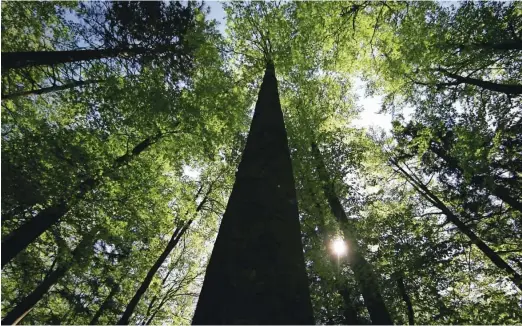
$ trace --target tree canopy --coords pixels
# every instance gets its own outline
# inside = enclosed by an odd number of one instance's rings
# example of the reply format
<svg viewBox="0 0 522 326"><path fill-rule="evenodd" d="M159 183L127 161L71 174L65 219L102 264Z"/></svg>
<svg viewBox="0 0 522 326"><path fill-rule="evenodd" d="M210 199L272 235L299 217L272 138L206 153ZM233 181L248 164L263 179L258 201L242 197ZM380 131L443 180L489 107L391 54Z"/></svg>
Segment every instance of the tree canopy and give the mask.
<svg viewBox="0 0 522 326"><path fill-rule="evenodd" d="M245 244L235 253L263 268L236 274L240 293L263 289L262 274L292 268L304 261L299 250L287 250L286 243L298 246L299 230L277 220L261 231L264 215L293 215L298 222L308 285L299 296L309 296L316 324L514 324L522 321L522 2L349 1L307 2L295 1L202 3L173 1L165 2L4 1L1 5L2 31L1 122L2 324L191 324L206 274L232 270L222 248L218 264L209 263L218 233ZM238 216L252 218L252 224L219 226L239 197L252 201ZM286 209L256 207L260 196L275 196L281 184L290 206ZM372 110L392 120L387 128L358 125L362 115ZM285 122L281 125L276 110L270 118L257 111L277 101ZM265 250L256 247L254 257L248 257L249 238L264 237ZM306 282L297 269L294 277L279 279L281 286ZM332 242L347 244L347 253L333 251ZM222 22L211 18L220 5L226 17ZM270 261L278 251L293 259ZM245 288L245 280L257 279L255 286ZM249 322L247 310L236 313ZM300 322L313 320L307 311ZM301 308L309 305L304 297Z"/></svg>

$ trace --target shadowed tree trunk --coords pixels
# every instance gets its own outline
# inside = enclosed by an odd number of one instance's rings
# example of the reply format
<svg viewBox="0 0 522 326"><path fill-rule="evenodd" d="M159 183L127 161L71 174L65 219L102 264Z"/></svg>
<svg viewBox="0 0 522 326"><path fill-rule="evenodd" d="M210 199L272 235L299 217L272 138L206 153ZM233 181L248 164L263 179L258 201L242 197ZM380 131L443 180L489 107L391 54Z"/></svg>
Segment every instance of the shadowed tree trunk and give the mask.
<svg viewBox="0 0 522 326"><path fill-rule="evenodd" d="M122 316L118 322L118 325L127 325L135 309L141 298L148 288L157 272L166 259L179 242L179 241L190 226L195 217L194 217L189 220L181 227L176 228L168 244L149 271L140 286L131 300L128 304ZM201 202L196 209L196 215L203 208L212 190L212 184ZM196 196L196 198L199 194L201 189Z"/></svg>
<svg viewBox="0 0 522 326"><path fill-rule="evenodd" d="M399 171L407 180L422 196L436 207L442 211L448 220L456 226L460 232L464 233L471 241L474 244L488 257L493 264L508 274L510 278L517 287L522 291L522 277L517 272L480 238L456 215L434 194L419 180L416 177L409 173L400 166L398 162L393 159L389 162L399 170Z"/></svg>
<svg viewBox="0 0 522 326"><path fill-rule="evenodd" d="M450 72L445 69L439 68L438 70L445 74L446 76L451 78L455 80L458 85L463 83L480 87L484 89L507 94L511 94L518 95L522 94L522 85L514 84L501 84L497 83L474 78L461 76Z"/></svg>
<svg viewBox="0 0 522 326"><path fill-rule="evenodd" d="M19 302L3 319L1 323L2 325L9 324L18 324L32 308L47 294L51 287L57 283L67 272L82 256L84 250L93 245L97 232L94 230L84 237L73 251L72 254L72 259L61 263L56 270L52 271L37 287L37 288Z"/></svg>
<svg viewBox="0 0 522 326"><path fill-rule="evenodd" d="M267 66L259 94L251 127L233 188L206 272L205 278L193 320L193 324L314 324L301 238L295 187L285 126L280 105L274 66L270 61Z"/></svg>
<svg viewBox="0 0 522 326"><path fill-rule="evenodd" d="M337 220L339 222L349 249L352 254L349 258L349 263L362 294L371 319L373 324L386 325L391 325L393 322L386 307L379 288L378 279L374 272L372 267L360 252L355 235L351 229L351 226L343 207L335 191L334 186L326 168L325 164L319 149L315 143L312 143L312 153L317 165L318 173L322 184L323 190L333 214Z"/></svg>
<svg viewBox="0 0 522 326"><path fill-rule="evenodd" d="M118 293L120 288L119 284L115 282L112 286L110 291L108 295L99 308L89 323L89 325L97 325L100 318L108 307L114 296Z"/></svg>
<svg viewBox="0 0 522 326"><path fill-rule="evenodd" d="M178 243L180 239L186 231L194 219L190 219L183 227L177 227L167 245L167 246L151 268L143 281L133 297L128 304L123 314L117 324L120 325L125 325L129 324L129 320L133 313L141 298L146 291L150 285L155 275L165 260Z"/></svg>
<svg viewBox="0 0 522 326"><path fill-rule="evenodd" d="M509 190L505 187L501 185L493 183L491 184L487 182L481 183L477 182L473 182L472 178L472 182L477 186L484 189L484 188L516 210L522 213L522 203L517 198L512 196ZM464 175L464 171L459 164L458 160L448 154L448 152L432 143L429 148L451 168L457 171L462 175Z"/></svg>
<svg viewBox="0 0 522 326"><path fill-rule="evenodd" d="M343 300L343 310L344 324L349 325L359 325L360 323L357 317L357 313L353 306L353 302L348 288L346 285L344 286L338 290L339 294L342 296Z"/></svg>
<svg viewBox="0 0 522 326"><path fill-rule="evenodd" d="M12 99L17 97L33 95L40 95L60 91L74 88L88 85L93 84L100 82L100 80L84 80L80 81L73 81L62 85L56 86L52 86L43 88L24 91L6 94L1 96L2 100Z"/></svg>
<svg viewBox="0 0 522 326"><path fill-rule="evenodd" d="M118 48L98 49L59 51L42 51L20 52L5 52L1 53L1 66L4 71L8 69L41 66L52 66L60 64L75 62L96 60L108 58L123 57L129 57L144 54L156 54L166 52L172 47L162 46L154 49L143 47L126 47Z"/></svg>
<svg viewBox="0 0 522 326"><path fill-rule="evenodd" d="M99 185L101 178L90 177L79 184L75 194L71 197L67 199L63 197L58 203L43 210L30 220L6 236L2 238L1 259L1 266L3 267L8 263L19 253L46 231L53 225L57 223L70 209L74 204L75 201L83 199L88 192ZM138 156L142 152L156 142L162 135L160 132L158 135L146 139L134 147L133 151L116 159L111 168L104 174L109 175Z"/></svg>
<svg viewBox="0 0 522 326"><path fill-rule="evenodd" d="M409 325L413 325L415 324L414 319L414 313L412 303L410 298L407 292L406 291L403 279L403 277L401 276L397 278L397 285L402 298L405 303L407 307L408 315L408 319Z"/></svg>

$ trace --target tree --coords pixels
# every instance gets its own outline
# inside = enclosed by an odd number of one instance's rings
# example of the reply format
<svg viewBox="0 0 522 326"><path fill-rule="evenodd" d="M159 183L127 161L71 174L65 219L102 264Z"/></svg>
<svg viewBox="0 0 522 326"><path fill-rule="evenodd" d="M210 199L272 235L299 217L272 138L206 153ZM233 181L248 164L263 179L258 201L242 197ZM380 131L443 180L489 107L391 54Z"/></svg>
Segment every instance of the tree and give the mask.
<svg viewBox="0 0 522 326"><path fill-rule="evenodd" d="M47 208L40 212L28 222L5 237L2 242L6 248L2 252L2 267L11 261L17 254L23 250L38 237L61 219L69 210L75 201L83 199L86 194L97 186L100 182L100 178L89 177L80 183L74 195L69 198L58 200L58 204ZM161 133L155 136L147 138L134 147L131 152L124 155L116 159L111 168L106 174L110 175L117 169L129 162L161 138Z"/></svg>
<svg viewBox="0 0 522 326"><path fill-rule="evenodd" d="M341 225L348 247L351 248L352 255L350 258L350 264L354 272L357 281L359 285L371 318L373 324L378 324L391 325L393 323L382 298L378 286L378 280L371 266L360 252L355 235L348 219L339 199L335 193L333 184L329 176L319 149L316 143L312 143L312 152L317 165L317 170L323 186L323 190L330 206L330 209Z"/></svg>
<svg viewBox="0 0 522 326"><path fill-rule="evenodd" d="M143 281L133 297L127 306L123 314L117 324L123 325L128 324L134 310L139 301L150 285L155 274L178 243L192 223L195 217L192 217L181 226L176 227L171 238L163 252L158 258L147 274L146 278ZM208 190L202 199L195 211L196 214L203 208L212 190L212 185L210 185ZM196 196L196 200L202 190L201 187Z"/></svg>
<svg viewBox="0 0 522 326"><path fill-rule="evenodd" d="M268 62L256 105L256 109L242 159L238 169L234 186L207 270L193 321L194 324L239 323L276 323L311 324L313 320L300 238L297 205L292 171L283 118L280 106L273 62ZM226 292L226 300L222 298Z"/></svg>
<svg viewBox="0 0 522 326"><path fill-rule="evenodd" d="M59 279L64 276L66 272L70 269L72 265L79 262L82 257L86 255L85 251L92 247L97 231L98 230L93 230L83 238L71 254L72 257L70 261L63 261L58 267L58 268L50 273L37 288L26 297L21 300L15 307L10 310L2 320L2 324L18 324L40 299L47 294L51 287L56 284Z"/></svg>

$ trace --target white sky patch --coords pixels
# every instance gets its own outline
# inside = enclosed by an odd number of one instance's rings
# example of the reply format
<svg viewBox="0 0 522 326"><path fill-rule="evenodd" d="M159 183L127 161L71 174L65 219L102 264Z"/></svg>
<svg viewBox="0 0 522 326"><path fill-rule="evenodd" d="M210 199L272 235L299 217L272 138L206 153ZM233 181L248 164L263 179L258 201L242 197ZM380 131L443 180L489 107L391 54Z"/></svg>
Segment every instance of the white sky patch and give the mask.
<svg viewBox="0 0 522 326"><path fill-rule="evenodd" d="M383 98L383 95L375 96L365 96L365 86L364 82L360 78L356 78L354 83L355 91L357 97L356 102L357 106L361 107L362 111L357 118L352 121L352 125L359 128L380 127L389 133L391 131L393 118L392 113L377 113L381 110ZM400 113L403 115L406 121L410 120L415 108L407 106L409 107L403 107Z"/></svg>
<svg viewBox="0 0 522 326"><path fill-rule="evenodd" d="M183 175L193 180L198 180L201 173L201 169L199 168L195 168L188 165L185 165L183 168Z"/></svg>

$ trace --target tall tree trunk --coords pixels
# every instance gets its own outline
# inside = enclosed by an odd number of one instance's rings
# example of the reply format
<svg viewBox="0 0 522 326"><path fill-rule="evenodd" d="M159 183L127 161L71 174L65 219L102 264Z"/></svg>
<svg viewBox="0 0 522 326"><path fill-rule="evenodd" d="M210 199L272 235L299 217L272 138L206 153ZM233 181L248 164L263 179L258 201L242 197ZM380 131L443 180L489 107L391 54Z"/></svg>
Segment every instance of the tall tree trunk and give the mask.
<svg viewBox="0 0 522 326"><path fill-rule="evenodd" d="M72 260L65 261L59 265L57 269L48 274L46 278L37 287L37 288L24 298L5 316L1 323L2 325L7 324L18 324L32 308L47 294L51 287L57 283L67 272L81 258L83 250L90 246L92 246L95 240L96 233L94 229L82 239L72 253Z"/></svg>
<svg viewBox="0 0 522 326"><path fill-rule="evenodd" d="M106 58L127 57L150 53L162 53L168 51L170 47L163 46L153 49L142 47L127 47L117 48L97 49L58 51L42 51L20 52L1 52L1 66L3 71L14 68L19 68L39 66L50 66L67 63L85 61L97 60Z"/></svg>
<svg viewBox="0 0 522 326"><path fill-rule="evenodd" d="M413 325L415 324L414 317L414 313L412 303L410 298L407 292L406 291L402 275L397 278L397 285L402 298L405 303L407 307L408 315L408 319L409 325Z"/></svg>
<svg viewBox="0 0 522 326"><path fill-rule="evenodd" d="M441 69L437 69L442 72L447 76L451 78L456 80L457 83L463 83L472 85L480 87L484 89L507 94L511 94L518 95L522 94L522 85L516 84L501 84L497 83L474 78L461 76L450 72L445 69L439 68Z"/></svg>
<svg viewBox="0 0 522 326"><path fill-rule="evenodd" d="M463 222L434 194L419 180L415 177L411 175L400 166L398 162L392 159L390 160L391 164L398 168L399 171L419 193L436 207L442 211L448 220L456 226L460 232L464 233L471 241L474 244L487 256L494 265L508 274L510 278L517 287L522 291L522 277L492 249L483 241Z"/></svg>
<svg viewBox="0 0 522 326"><path fill-rule="evenodd" d="M99 185L101 178L90 177L79 184L75 194L69 198L62 198L58 203L43 210L30 220L18 228L2 239L1 258L1 266L3 267L8 263L19 253L46 231L53 225L57 223L70 209L76 201L83 199L88 192ZM146 139L139 144L130 152L116 159L111 168L104 175L109 175L138 156L142 152L153 144L161 137L161 133L157 135Z"/></svg>
<svg viewBox="0 0 522 326"><path fill-rule="evenodd" d="M146 291L150 285L155 275L159 269L171 252L176 246L181 238L188 228L193 220L194 219L190 219L183 227L177 227L168 243L166 247L149 271L140 286L137 290L135 294L128 304L123 314L117 324L120 325L125 325L129 324L129 320L141 298Z"/></svg>
<svg viewBox="0 0 522 326"><path fill-rule="evenodd" d="M149 271L133 297L128 304L123 314L118 322L118 325L127 325L135 309L141 298L148 288L157 272L165 260L176 246L195 218L194 216L181 227L177 227L174 232L166 247ZM212 190L212 184L208 190L205 196L196 209L196 215L203 208ZM199 195L201 188L197 196Z"/></svg>
<svg viewBox="0 0 522 326"><path fill-rule="evenodd" d="M475 185L481 188L486 188L489 192L503 201L513 208L522 213L522 202L521 202L511 195L509 189L501 185L494 184L492 185L487 184L482 184L474 182ZM446 151L436 146L432 143L429 148L451 168L456 170L462 175L464 175L464 172L457 160L453 157L449 155Z"/></svg>
<svg viewBox="0 0 522 326"><path fill-rule="evenodd" d="M347 325L359 325L360 323L358 319L357 313L353 306L353 302L348 288L345 284L343 287L338 290L339 294L342 296L343 300L343 310L344 324Z"/></svg>
<svg viewBox="0 0 522 326"><path fill-rule="evenodd" d="M73 81L62 85L46 87L38 89L24 91L6 94L2 94L1 99L3 100L12 99L17 97L33 95L40 95L65 90L97 83L101 80L83 80L81 81Z"/></svg>
<svg viewBox="0 0 522 326"><path fill-rule="evenodd" d="M329 175L319 149L315 143L312 143L312 153L316 162L319 176L322 182L323 190L333 214L339 222L348 246L352 254L349 260L350 265L360 289L373 324L386 325L392 325L393 322L386 307L379 288L378 279L374 272L370 262L369 264L361 253L357 243L357 239L351 228L350 224L343 207L335 191L333 183Z"/></svg>
<svg viewBox="0 0 522 326"><path fill-rule="evenodd" d="M193 320L193 324L314 324L301 238L296 195L287 137L278 93L274 65L270 62L267 66L259 94L250 130L236 178L207 269L202 289Z"/></svg>
<svg viewBox="0 0 522 326"><path fill-rule="evenodd" d="M89 325L97 325L100 318L108 307L114 296L118 293L120 288L119 284L115 282L112 286L110 291L108 295L102 303L89 323Z"/></svg>

